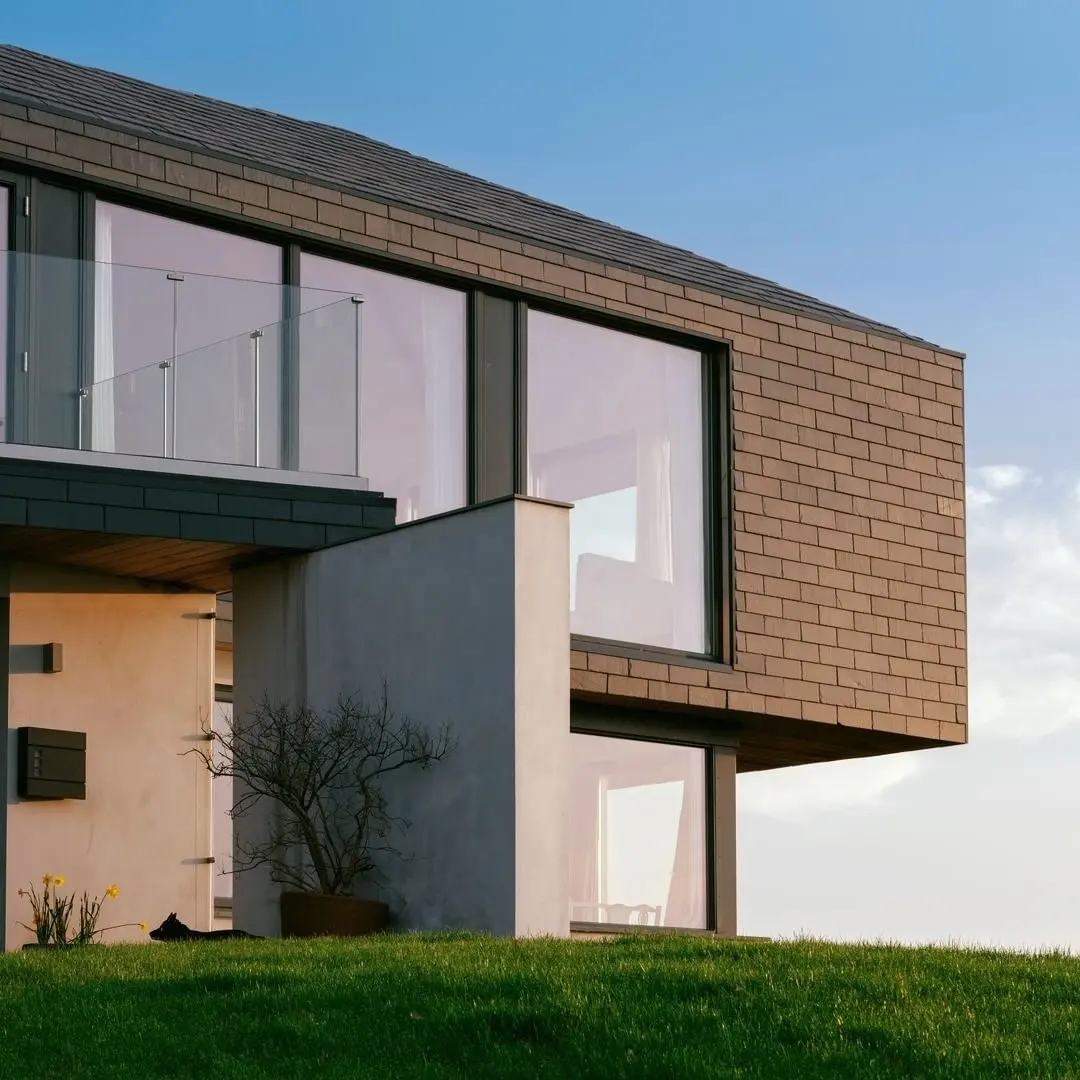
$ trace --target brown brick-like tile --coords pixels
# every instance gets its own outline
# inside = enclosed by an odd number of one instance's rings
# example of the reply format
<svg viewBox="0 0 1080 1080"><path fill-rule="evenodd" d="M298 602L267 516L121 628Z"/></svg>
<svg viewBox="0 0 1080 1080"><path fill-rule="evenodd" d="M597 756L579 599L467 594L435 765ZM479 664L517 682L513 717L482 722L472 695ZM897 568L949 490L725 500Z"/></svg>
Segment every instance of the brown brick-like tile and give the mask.
<svg viewBox="0 0 1080 1080"><path fill-rule="evenodd" d="M507 272L538 280L543 280L544 263L539 260L520 254L503 250L500 256L501 268Z"/></svg>
<svg viewBox="0 0 1080 1080"><path fill-rule="evenodd" d="M686 685L676 684L664 681L656 681L650 680L648 686L648 696L650 700L683 704L688 704L688 689Z"/></svg>
<svg viewBox="0 0 1080 1080"><path fill-rule="evenodd" d="M434 220L429 216L398 208L391 206L389 209L389 216L394 219L401 221L422 229L432 230L434 226Z"/></svg>
<svg viewBox="0 0 1080 1080"><path fill-rule="evenodd" d="M219 176L218 183L218 194L223 197L237 200L252 205L268 208L268 190L266 186L240 178L225 176Z"/></svg>
<svg viewBox="0 0 1080 1080"><path fill-rule="evenodd" d="M690 706L714 709L726 709L728 705L728 691L700 686L690 686L688 690L688 702Z"/></svg>
<svg viewBox="0 0 1080 1080"><path fill-rule="evenodd" d="M112 161L110 144L67 131L61 130L56 133L55 140L55 148L57 153L78 159L83 162L91 162L103 166L111 166Z"/></svg>
<svg viewBox="0 0 1080 1080"><path fill-rule="evenodd" d="M138 188L174 199L185 201L190 201L190 190L157 179L149 176L138 176L137 181Z"/></svg>
<svg viewBox="0 0 1080 1080"><path fill-rule="evenodd" d="M163 158L126 147L113 145L111 149L111 164L113 168L163 182L165 175L165 162ZM262 200L265 206L265 193Z"/></svg>
<svg viewBox="0 0 1080 1080"><path fill-rule="evenodd" d="M275 188L268 188L269 208L274 211L290 215L294 217L313 221L318 219L318 201L313 198L290 191L286 191Z"/></svg>
<svg viewBox="0 0 1080 1080"><path fill-rule="evenodd" d="M56 129L58 134L65 133L82 134L84 130L83 121L75 120L31 107L25 111L25 117L32 123Z"/></svg>
<svg viewBox="0 0 1080 1080"><path fill-rule="evenodd" d="M55 132L53 128L27 122L19 118L7 115L0 115L0 138L13 143L46 151L55 152Z"/></svg>
<svg viewBox="0 0 1080 1080"><path fill-rule="evenodd" d="M190 199L193 203L232 213L240 213L242 209L242 204L233 200L223 198L196 190L192 190Z"/></svg>
<svg viewBox="0 0 1080 1080"><path fill-rule="evenodd" d="M208 194L217 194L217 173L194 165L165 158L164 165L164 174L166 182L185 188L201 191ZM282 208L271 203L271 208L276 209Z"/></svg>
<svg viewBox="0 0 1080 1080"><path fill-rule="evenodd" d="M669 665L655 662L630 659L630 676L650 680L667 681L669 677Z"/></svg>
<svg viewBox="0 0 1080 1080"><path fill-rule="evenodd" d="M361 233L366 231L366 216L362 211L350 208L340 204L319 199L317 210L318 222L332 227ZM449 238L443 237L442 242L449 247L444 253L454 253L456 249L456 242ZM416 246L416 241L414 235L411 242Z"/></svg>
<svg viewBox="0 0 1080 1080"><path fill-rule="evenodd" d="M83 170L83 162L79 159L56 153L52 151L42 150L31 147L25 152L28 159L64 170L77 173Z"/></svg>
<svg viewBox="0 0 1080 1080"><path fill-rule="evenodd" d="M140 137L138 141L138 149L149 154L160 157L166 160L188 164L192 162L192 153L188 150Z"/></svg>
<svg viewBox="0 0 1080 1080"><path fill-rule="evenodd" d="M604 276L586 274L586 291L591 294L612 300L626 302L627 297L626 292L627 287L624 283L612 280Z"/></svg>
<svg viewBox="0 0 1080 1080"><path fill-rule="evenodd" d="M85 175L119 185L137 187L138 179L135 175L92 163L85 163L83 169ZM0 150L4 149L0 144Z"/></svg>
<svg viewBox="0 0 1080 1080"><path fill-rule="evenodd" d="M607 691L609 695L620 697L637 698L648 698L649 680L615 675L608 675Z"/></svg>
<svg viewBox="0 0 1080 1080"><path fill-rule="evenodd" d="M618 675L627 675L629 671L629 661L625 658L596 653L588 653L588 670Z"/></svg>
<svg viewBox="0 0 1080 1080"><path fill-rule="evenodd" d="M318 202L335 203L343 203L342 193L336 190L302 181L293 181L293 190L298 193L314 199Z"/></svg>
<svg viewBox="0 0 1080 1080"><path fill-rule="evenodd" d="M571 668L571 690L594 693L606 693L608 676L602 673Z"/></svg>
<svg viewBox="0 0 1080 1080"><path fill-rule="evenodd" d="M698 668L682 667L671 665L669 669L669 679L672 683L683 684L691 686L706 687L708 683L708 672L704 669Z"/></svg>

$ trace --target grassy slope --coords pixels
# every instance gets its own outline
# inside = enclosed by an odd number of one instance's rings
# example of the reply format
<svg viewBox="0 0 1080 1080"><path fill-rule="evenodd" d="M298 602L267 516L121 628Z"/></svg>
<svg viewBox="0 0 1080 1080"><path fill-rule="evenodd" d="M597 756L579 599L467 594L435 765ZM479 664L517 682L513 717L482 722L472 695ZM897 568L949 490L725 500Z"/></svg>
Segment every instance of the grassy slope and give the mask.
<svg viewBox="0 0 1080 1080"><path fill-rule="evenodd" d="M396 936L357 942L238 942L20 953L0 958L0 1077L212 1078L484 1078L755 1077L768 1078L863 1077L1080 1078L1080 960L1065 957L829 945L721 943L698 939L623 939L608 943L518 942L456 936Z"/></svg>

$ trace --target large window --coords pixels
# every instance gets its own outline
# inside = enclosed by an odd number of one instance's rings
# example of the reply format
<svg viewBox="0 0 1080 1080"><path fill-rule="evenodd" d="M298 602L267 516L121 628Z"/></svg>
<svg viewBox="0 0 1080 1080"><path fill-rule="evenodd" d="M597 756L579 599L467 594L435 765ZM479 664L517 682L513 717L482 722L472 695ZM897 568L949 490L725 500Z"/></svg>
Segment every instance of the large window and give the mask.
<svg viewBox="0 0 1080 1080"><path fill-rule="evenodd" d="M341 458L356 452L333 437L336 429L348 428L359 411L359 472L375 488L396 499L398 520L405 521L464 506L467 497L466 402L466 293L309 254L301 258L302 309L331 312L344 296L362 297L359 386L355 381L355 368L342 364L335 370L303 360L300 375L300 468L309 471L350 471Z"/></svg>
<svg viewBox="0 0 1080 1080"><path fill-rule="evenodd" d="M707 928L706 750L699 748L572 733L571 858L571 921L692 928Z"/></svg>
<svg viewBox="0 0 1080 1080"><path fill-rule="evenodd" d="M279 466L281 445L282 255L281 247L98 200L95 227L95 305L91 444L94 449L160 456L166 443L169 455L186 459ZM258 367L251 332L263 328ZM158 366L175 358L169 370Z"/></svg>
<svg viewBox="0 0 1080 1080"><path fill-rule="evenodd" d="M707 652L705 609L702 408L703 362L700 352L536 311L528 315L527 424L529 495L571 502L571 631L576 634L698 653Z"/></svg>

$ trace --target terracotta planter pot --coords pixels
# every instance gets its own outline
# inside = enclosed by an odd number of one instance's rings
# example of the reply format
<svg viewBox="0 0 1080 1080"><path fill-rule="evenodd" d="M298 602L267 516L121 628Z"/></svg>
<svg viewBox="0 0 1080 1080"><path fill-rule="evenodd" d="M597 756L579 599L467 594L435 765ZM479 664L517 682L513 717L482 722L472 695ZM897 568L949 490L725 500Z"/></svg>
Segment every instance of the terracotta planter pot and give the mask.
<svg viewBox="0 0 1080 1080"><path fill-rule="evenodd" d="M280 897L281 927L283 937L362 936L374 934L386 928L389 920L389 907L385 903L349 897L297 892L283 892Z"/></svg>

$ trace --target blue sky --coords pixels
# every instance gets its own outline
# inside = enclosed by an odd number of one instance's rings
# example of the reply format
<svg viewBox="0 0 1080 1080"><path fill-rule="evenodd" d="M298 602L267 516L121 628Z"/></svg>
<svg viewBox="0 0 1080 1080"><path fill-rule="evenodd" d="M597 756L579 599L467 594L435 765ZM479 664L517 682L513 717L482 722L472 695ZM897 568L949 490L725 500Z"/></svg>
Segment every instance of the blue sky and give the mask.
<svg viewBox="0 0 1080 1080"><path fill-rule="evenodd" d="M934 754L801 770L743 781L743 915L749 932L783 933L798 929L935 938L976 928L984 941L1080 943L1080 923L1054 914L1027 920L997 895L1003 869L993 814L1022 805L1021 845L1038 866L1040 902L1080 911L1080 879L1060 857L1080 802L1045 809L1045 776L1069 748L1080 755L1080 683L1075 676L1080 588L1075 406L1080 387L1075 314L1080 306L1080 6L1073 2L797 0L545 1L221 3L54 2L6 6L0 39L195 92L343 126L768 277L967 352L968 462L978 505L971 508L973 746ZM777 864L814 853L827 860L832 878L796 890ZM945 867L951 892L928 891L927 867ZM1026 780L995 799L1014 771Z"/></svg>

